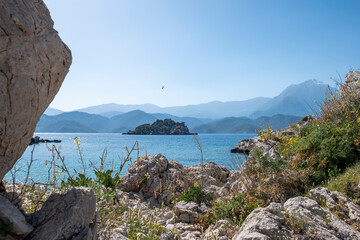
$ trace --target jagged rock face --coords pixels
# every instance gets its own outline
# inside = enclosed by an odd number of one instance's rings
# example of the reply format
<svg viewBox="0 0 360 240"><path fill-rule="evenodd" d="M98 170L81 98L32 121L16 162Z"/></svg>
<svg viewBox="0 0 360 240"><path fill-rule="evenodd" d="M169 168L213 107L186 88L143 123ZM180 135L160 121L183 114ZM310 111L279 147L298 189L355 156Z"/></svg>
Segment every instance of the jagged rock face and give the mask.
<svg viewBox="0 0 360 240"><path fill-rule="evenodd" d="M339 192L331 192L325 188L317 188L310 191L310 198L304 197L297 197L287 200L284 204L276 203L272 203L265 208L258 208L249 215L244 222L238 233L234 236L233 240L256 239L350 239L360 239L360 207L341 195Z"/></svg>
<svg viewBox="0 0 360 240"><path fill-rule="evenodd" d="M196 182L199 186L203 185L205 193L211 194L214 199L220 197L221 189L227 182L230 172L224 167L219 166L212 162L201 165L191 166L184 166L175 161L168 161L165 156L158 154L141 158L130 166L127 173L121 179L120 188L127 192L140 192L145 199L153 205L163 204L169 204Z"/></svg>
<svg viewBox="0 0 360 240"><path fill-rule="evenodd" d="M29 222L33 225L34 229L26 239L55 239L53 240L62 239L87 239L89 240L96 239L96 198L92 189L88 188L74 188L65 194L52 194L40 210L34 213L29 216Z"/></svg>
<svg viewBox="0 0 360 240"><path fill-rule="evenodd" d="M12 167L25 150L29 143L38 121L43 113L55 96L59 89L70 67L72 60L71 53L68 47L63 43L58 34L53 28L53 22L46 6L42 0L0 0L0 100L1 104L0 115L0 181L4 176Z"/></svg>

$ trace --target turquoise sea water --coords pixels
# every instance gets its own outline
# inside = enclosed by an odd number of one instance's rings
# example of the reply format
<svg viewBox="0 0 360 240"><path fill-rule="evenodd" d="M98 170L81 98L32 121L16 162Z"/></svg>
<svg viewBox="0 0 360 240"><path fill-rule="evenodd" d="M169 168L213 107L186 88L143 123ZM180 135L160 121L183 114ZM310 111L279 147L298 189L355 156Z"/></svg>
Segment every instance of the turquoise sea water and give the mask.
<svg viewBox="0 0 360 240"><path fill-rule="evenodd" d="M61 155L65 157L66 166L70 169L75 169L79 172L82 172L79 156L74 144L74 136L81 139L83 155L86 162L91 161L99 167L100 161L100 157L106 147L107 149L107 158L105 168L110 169L113 167L116 171L120 165L119 157L124 153L125 147L131 148L137 140L140 148L140 156L144 156L147 151L148 155L160 153L167 157L168 160L175 160L184 165L196 165L200 163L201 155L193 136L189 135L176 136L162 135L128 135L101 133L47 133L34 133L44 139L58 139L63 141L54 145L61 150ZM253 137L256 134L199 134L198 137L202 145L204 156L204 161L211 161L231 169L233 166L231 159L239 159L244 160L244 157L237 154L231 154L229 150L235 146L239 140ZM43 142L35 146L33 158L34 160L30 172L31 179L36 182L46 182L48 178L48 166L45 162L52 159L52 154ZM16 165L17 171L15 176L17 181L23 181L26 175L27 165L31 158L31 151L34 146L29 146ZM12 177L9 172L5 178L9 181ZM128 164L123 170L121 176L127 172ZM91 169L86 172L90 176L94 176ZM136 160L136 151L131 158ZM60 160L57 160L57 164L60 164ZM54 144L49 144L50 147Z"/></svg>

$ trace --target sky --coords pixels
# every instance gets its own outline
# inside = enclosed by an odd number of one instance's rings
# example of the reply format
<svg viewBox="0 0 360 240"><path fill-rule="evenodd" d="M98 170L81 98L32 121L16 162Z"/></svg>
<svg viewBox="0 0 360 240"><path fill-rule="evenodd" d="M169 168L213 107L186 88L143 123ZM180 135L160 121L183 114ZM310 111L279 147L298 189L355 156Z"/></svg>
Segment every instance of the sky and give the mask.
<svg viewBox="0 0 360 240"><path fill-rule="evenodd" d="M162 107L196 104L214 101L239 101L257 97L272 97L277 95L288 86L314 78L329 84L334 84L330 77L341 78L350 70L358 70L360 66L360 19L359 15L360 1L355 0L219 0L53 0L44 0L49 9L59 35L72 51L73 62L69 72L59 92L49 107L68 111L90 106L108 103L129 104L153 103Z"/></svg>

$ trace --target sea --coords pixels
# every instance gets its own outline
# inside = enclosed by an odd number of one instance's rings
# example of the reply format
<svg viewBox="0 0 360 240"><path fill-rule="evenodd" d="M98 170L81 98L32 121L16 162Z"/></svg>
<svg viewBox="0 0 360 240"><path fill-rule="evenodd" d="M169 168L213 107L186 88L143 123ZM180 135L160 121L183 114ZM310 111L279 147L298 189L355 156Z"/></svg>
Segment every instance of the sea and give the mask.
<svg viewBox="0 0 360 240"><path fill-rule="evenodd" d="M53 164L49 163L55 158L56 172L59 178L66 178L65 174L60 175L62 163L59 154L71 174L85 172L87 177L95 177L93 169L100 167L101 159L106 154L104 169L110 169L117 173L120 168L121 162L135 144L135 149L130 156L131 160L123 168L119 175L125 175L128 168L132 162L136 161L138 155L141 156L157 154L162 154L169 160L175 160L186 166L196 165L201 163L201 150L203 153L203 163L212 161L231 170L239 169L245 160L245 156L241 154L234 154L229 152L241 140L254 137L257 134L200 134L196 136L190 135L128 135L105 133L35 133L34 136L38 136L43 139L57 140L61 140L61 143L41 143L29 146L10 172L4 177L8 181L24 182L27 177L28 182L43 183L53 179ZM81 156L79 153L79 147L74 142L74 138L80 139L80 144ZM60 154L50 150L56 148Z"/></svg>

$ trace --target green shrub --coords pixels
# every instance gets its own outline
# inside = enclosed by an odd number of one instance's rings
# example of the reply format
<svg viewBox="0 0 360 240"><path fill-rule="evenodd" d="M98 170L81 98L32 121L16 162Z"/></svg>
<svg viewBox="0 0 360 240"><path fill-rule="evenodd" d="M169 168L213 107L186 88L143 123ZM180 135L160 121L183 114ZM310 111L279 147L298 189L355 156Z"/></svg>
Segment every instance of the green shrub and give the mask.
<svg viewBox="0 0 360 240"><path fill-rule="evenodd" d="M95 182L97 182L105 186L105 187L115 189L120 181L120 178L118 173L117 172L113 178L112 176L113 170L99 171L101 170L94 170L94 174L95 172L97 179L96 177Z"/></svg>
<svg viewBox="0 0 360 240"><path fill-rule="evenodd" d="M192 185L185 193L184 193L177 199L180 201L184 201L188 202L193 201L199 203L203 202L206 203L210 203L212 200L212 198L210 194L206 194L201 187L198 186L196 182L193 187Z"/></svg>
<svg viewBox="0 0 360 240"><path fill-rule="evenodd" d="M355 200L360 201L360 190L358 186L360 182L360 162L349 168L344 172L344 173L336 177L331 178L324 186L328 188L331 191L337 191L342 192L348 197Z"/></svg>
<svg viewBox="0 0 360 240"><path fill-rule="evenodd" d="M294 162L295 166L302 170L306 170L308 184L317 185L325 181L330 177L338 174L344 171L348 167L359 161L360 150L356 144L356 140L360 133L358 126L345 126L342 124L336 124L329 122L317 124L315 123L309 126L309 133L300 139L296 146L295 150L297 154L297 158Z"/></svg>
<svg viewBox="0 0 360 240"><path fill-rule="evenodd" d="M230 199L225 199L218 201L214 202L212 207L207 213L207 214L200 218L199 222L206 225L214 224L217 220L224 219L230 219L236 224L241 225L248 215L254 210L258 207L259 202L253 200L247 196L243 194L239 193L234 193Z"/></svg>
<svg viewBox="0 0 360 240"><path fill-rule="evenodd" d="M93 182L92 178L89 178L85 176L86 175L82 173L78 173L75 179L73 176L72 178L68 178L66 181L62 181L61 186L64 187L72 186L73 187L82 187L80 186L87 187L91 187L93 183Z"/></svg>

